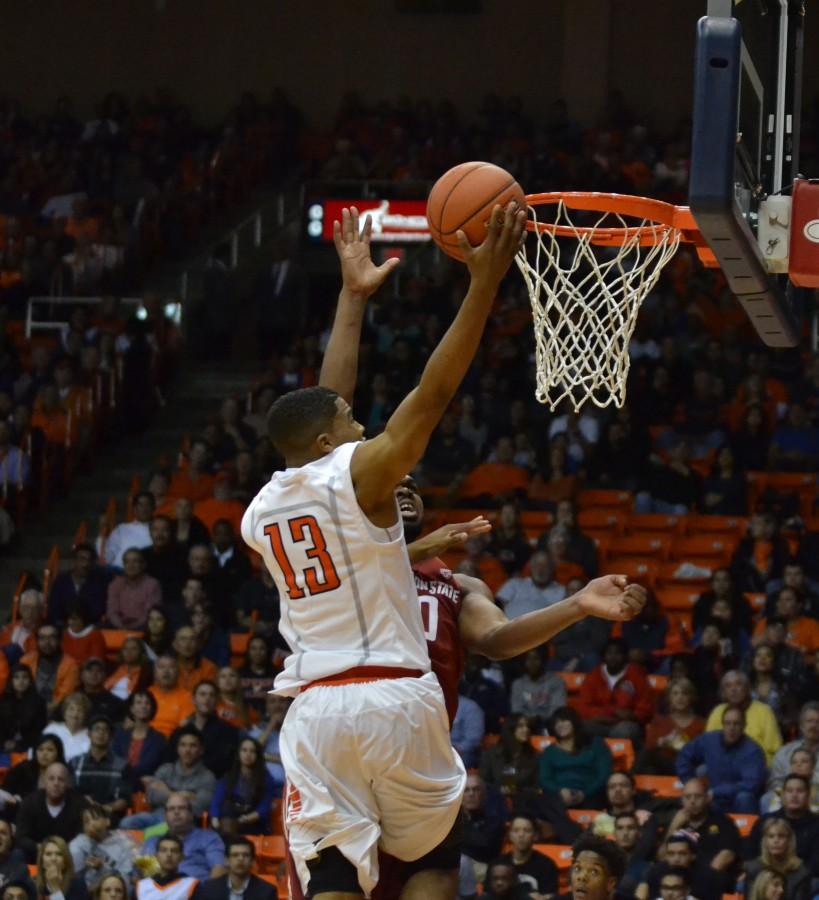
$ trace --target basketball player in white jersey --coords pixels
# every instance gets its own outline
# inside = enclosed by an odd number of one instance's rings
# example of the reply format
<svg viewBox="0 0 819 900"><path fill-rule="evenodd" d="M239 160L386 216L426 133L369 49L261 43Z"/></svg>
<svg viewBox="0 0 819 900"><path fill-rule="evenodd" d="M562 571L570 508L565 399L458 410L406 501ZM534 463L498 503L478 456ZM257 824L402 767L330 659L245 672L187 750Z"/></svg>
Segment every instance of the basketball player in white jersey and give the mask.
<svg viewBox="0 0 819 900"><path fill-rule="evenodd" d="M459 231L458 238L471 277L469 290L450 328L429 358L417 387L404 399L379 436L366 442L347 402L326 387L307 388L284 395L272 406L268 418L270 438L285 458L287 470L275 474L250 505L241 523L244 540L261 554L282 596L281 631L293 651L276 681L275 692L295 697L281 732L281 755L290 786L286 806L289 840L299 879L310 897L336 900L368 895L378 878L377 847L405 861L418 860L442 842L457 820L466 773L449 743L448 722L441 689L430 667L421 615L394 494L395 484L420 460L433 431L471 364L499 286L522 240L527 212L513 203L492 209L486 241L474 249ZM415 873L402 896L427 900L452 896L449 879L434 870Z"/></svg>
<svg viewBox="0 0 819 900"><path fill-rule="evenodd" d="M496 659L507 659L548 641L553 635L588 614L624 622L639 613L645 602L645 590L639 585L629 584L624 576L606 575L589 583L581 592L544 610L537 611L510 622L496 604L489 588L480 580L459 575L440 577L460 594L456 600L440 597L437 636L426 633L432 664L442 686L451 720L457 705L457 686L462 668L464 649ZM335 240L344 282L322 366L319 383L336 391L346 401L352 403L357 376L357 358L366 299L378 290L390 272L386 266L376 267L371 261L368 220L359 231L357 212L344 210L342 225L336 229ZM412 562L426 560L461 544L469 535L487 532L491 525L480 516L469 522L449 525L413 543L408 549ZM412 479L405 476L395 490L408 541L418 536L423 518L423 504ZM422 860L425 865L440 867L456 886L459 857L457 841L449 840ZM402 870L389 863L377 890L378 898L395 898L401 893ZM290 888L296 897L302 897L297 884Z"/></svg>

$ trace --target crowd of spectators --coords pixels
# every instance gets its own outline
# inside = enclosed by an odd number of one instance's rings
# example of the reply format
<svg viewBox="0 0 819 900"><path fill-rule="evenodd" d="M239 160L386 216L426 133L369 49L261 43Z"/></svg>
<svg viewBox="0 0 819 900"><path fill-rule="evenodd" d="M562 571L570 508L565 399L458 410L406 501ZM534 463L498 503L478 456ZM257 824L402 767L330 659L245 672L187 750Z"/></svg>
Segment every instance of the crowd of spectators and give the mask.
<svg viewBox="0 0 819 900"><path fill-rule="evenodd" d="M274 91L266 103L247 92L219 125L207 128L194 122L190 109L166 90L132 100L114 92L101 99L92 118L80 119L68 97L59 97L50 113L30 116L14 98L0 97L0 447L0 548L9 542L27 507L41 507L67 486L77 466L88 465L95 443L105 437L142 430L160 401L175 369L180 337L174 323L165 317L160 298L142 288L161 263L181 258L212 228L225 225L226 216L257 187L282 184L297 167L301 116L281 91ZM69 320L62 332L38 332L26 339L22 325L31 296L103 297L100 303L53 307L51 316ZM148 320L136 318L137 308L116 298L136 295L142 297Z"/></svg>
<svg viewBox="0 0 819 900"><path fill-rule="evenodd" d="M815 491L760 490L748 472L815 473L819 449L819 362L799 352L761 349L719 274L703 272L684 251L675 259L644 306L633 345L627 407L620 410L549 413L532 401L532 345L525 293L517 277L505 282L477 360L416 473L435 517L456 506L488 509L495 529L451 558L454 569L486 579L510 618L555 603L610 566L606 539L584 525L582 499L589 488L622 493L632 505L625 515L657 514L679 525L696 513L732 517L748 527L724 565L692 572L699 594L687 618L669 613L653 590L643 614L621 628L594 619L577 623L546 646L499 667L474 656L466 660L452 740L471 770L464 800L465 836L461 895L549 898L561 889L556 867L534 844L570 844L585 826L610 836L628 858L619 896L712 899L739 889L766 900L777 878L789 900L808 898L819 873L819 768L819 583L812 503ZM40 895L125 897L134 879L146 898L174 880L197 879L208 900L244 884L258 837L276 831L283 778L277 740L288 702L266 694L287 650L278 634L279 600L272 580L246 552L237 533L242 511L279 462L265 433L264 414L275 396L316 382L329 327L328 308L306 276L295 285L306 308L269 331L265 370L249 398L225 398L206 426L185 444L179 466L161 465L132 498L129 520L72 549L70 568L55 579L47 596L32 588L20 598L18 617L0 635L0 743L8 757L0 804L15 833L0 823L0 900L23 900L4 891L26 880L25 863L35 864ZM401 183L430 177L468 156L493 159L530 184L677 195L686 187L685 133L658 136L613 96L595 129L580 129L560 103L537 125L515 102L488 98L477 122L462 123L452 108L400 101L369 108L347 97L329 142L313 135L299 147L303 171L331 179L382 177ZM398 297L376 305L363 333L356 411L370 434L377 432L413 382L463 293L464 270L430 259L420 275L402 275ZM31 369L15 369L10 341L4 347L0 467L20 466L19 382L53 414L98 340L121 340L103 307L97 320L78 312L56 352L32 353ZM122 121L110 112L74 136L95 158L143 134L142 176L157 147L135 107ZM169 115L147 116L154 134L191 134L186 117L171 103ZM636 778L680 778L681 798L638 789ZM304 263L295 255L270 273L283 282ZM130 154L110 151L112 171L130 172ZM760 817L743 840L731 815ZM115 655L100 627L120 632ZM33 141L42 129L28 125L20 131ZM168 179L176 169L162 156Z"/></svg>

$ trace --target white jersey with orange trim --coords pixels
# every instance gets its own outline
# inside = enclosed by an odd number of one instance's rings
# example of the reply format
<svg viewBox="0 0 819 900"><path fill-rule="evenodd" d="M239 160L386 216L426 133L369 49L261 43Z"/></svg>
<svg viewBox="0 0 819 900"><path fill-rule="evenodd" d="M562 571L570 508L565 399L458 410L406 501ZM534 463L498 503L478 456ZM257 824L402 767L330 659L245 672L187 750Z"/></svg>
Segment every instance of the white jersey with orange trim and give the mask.
<svg viewBox="0 0 819 900"><path fill-rule="evenodd" d="M198 879L187 876L181 876L176 879L163 885L158 884L153 878L145 878L138 881L136 886L135 893L137 900L190 900L199 883Z"/></svg>
<svg viewBox="0 0 819 900"><path fill-rule="evenodd" d="M361 666L395 667L429 672L430 665L419 602L403 536L403 524L396 507L396 525L383 529L372 524L358 505L349 466L358 443L351 442L308 464L276 473L250 504L242 520L242 535L247 544L260 553L277 586L281 603L280 630L292 651L275 683L274 693L293 696L305 684Z"/></svg>

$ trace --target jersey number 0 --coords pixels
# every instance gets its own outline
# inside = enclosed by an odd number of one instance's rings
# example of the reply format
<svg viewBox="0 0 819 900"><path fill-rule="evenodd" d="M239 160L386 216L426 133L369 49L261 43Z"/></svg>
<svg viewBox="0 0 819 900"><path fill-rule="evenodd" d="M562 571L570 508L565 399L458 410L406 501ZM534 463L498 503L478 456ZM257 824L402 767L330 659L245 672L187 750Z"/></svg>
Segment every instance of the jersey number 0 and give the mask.
<svg viewBox="0 0 819 900"><path fill-rule="evenodd" d="M275 523L265 526L264 531L270 541L271 549L282 572L286 583L289 597L293 600L304 598L306 592L312 596L337 589L341 585L335 566L327 548L325 539L316 519L312 516L306 515L287 520L292 543L305 543L309 541L311 546L305 550L307 558L315 561L316 565L302 569L303 582L307 592L297 584L296 573L285 552L279 525Z"/></svg>

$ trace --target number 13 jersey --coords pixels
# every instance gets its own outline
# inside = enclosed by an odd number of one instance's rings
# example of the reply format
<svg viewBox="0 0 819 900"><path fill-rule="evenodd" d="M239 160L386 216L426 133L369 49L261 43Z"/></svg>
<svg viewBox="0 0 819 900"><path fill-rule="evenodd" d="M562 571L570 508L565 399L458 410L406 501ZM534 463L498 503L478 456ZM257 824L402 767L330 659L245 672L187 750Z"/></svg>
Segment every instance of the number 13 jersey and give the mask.
<svg viewBox="0 0 819 900"><path fill-rule="evenodd" d="M388 529L374 526L359 507L351 478L350 463L358 443L346 443L322 458L303 466L275 473L250 504L242 520L242 536L247 544L260 553L277 586L281 605L280 631L292 651L275 683L275 693L294 696L305 684L361 666L381 666L430 671L430 665L418 597L403 535L403 525L396 506L397 523Z"/></svg>

